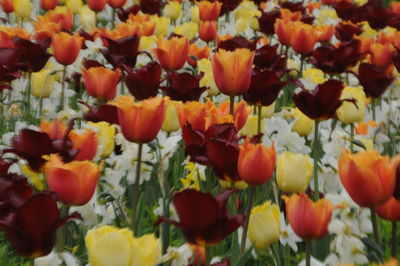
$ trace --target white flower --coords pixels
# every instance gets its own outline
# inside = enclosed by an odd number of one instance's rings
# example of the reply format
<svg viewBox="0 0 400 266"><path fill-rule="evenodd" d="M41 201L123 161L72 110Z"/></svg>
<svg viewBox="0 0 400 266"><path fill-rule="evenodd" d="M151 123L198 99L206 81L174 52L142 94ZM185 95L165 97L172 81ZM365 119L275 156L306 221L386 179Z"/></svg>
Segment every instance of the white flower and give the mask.
<svg viewBox="0 0 400 266"><path fill-rule="evenodd" d="M58 254L53 251L51 253L46 256L37 258L34 261L34 265L37 266L56 266L61 265L62 261L59 257Z"/></svg>
<svg viewBox="0 0 400 266"><path fill-rule="evenodd" d="M326 265L322 262L311 256L310 261L310 265L313 266L324 266ZM305 266L306 264L306 262L304 258L298 265L299 266Z"/></svg>
<svg viewBox="0 0 400 266"><path fill-rule="evenodd" d="M291 224L286 224L285 219L283 213L281 213L280 218L281 233L280 238L280 242L283 246L287 244L288 245L292 248L293 251L297 252L298 250L298 248L296 242L301 242L302 240L301 238L297 236L290 225Z"/></svg>
<svg viewBox="0 0 400 266"><path fill-rule="evenodd" d="M161 259L162 262L171 262L170 266L185 266L189 264L190 264L190 260L193 255L193 251L192 250L188 244L185 244L181 246L177 248L178 247L168 247L167 254L164 255Z"/></svg>

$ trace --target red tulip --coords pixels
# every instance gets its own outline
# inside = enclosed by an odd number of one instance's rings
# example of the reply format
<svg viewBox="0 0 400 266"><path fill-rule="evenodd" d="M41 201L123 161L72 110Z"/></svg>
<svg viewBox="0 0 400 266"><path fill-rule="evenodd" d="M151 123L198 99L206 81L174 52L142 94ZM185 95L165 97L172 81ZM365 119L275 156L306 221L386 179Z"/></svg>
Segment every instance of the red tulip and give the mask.
<svg viewBox="0 0 400 266"><path fill-rule="evenodd" d="M375 210L376 212L381 218L392 221L400 221L400 202L393 197L391 197L387 202L383 204L376 207Z"/></svg>
<svg viewBox="0 0 400 266"><path fill-rule="evenodd" d="M10 13L14 11L14 0L0 0L0 4L2 8L5 13Z"/></svg>
<svg viewBox="0 0 400 266"><path fill-rule="evenodd" d="M96 155L97 151L98 143L98 138L96 133L92 130L86 130L82 133L78 133L77 131L73 130L69 133L69 137L73 144L73 149L77 150L79 152L75 155L74 160L80 161L89 160L93 160Z"/></svg>
<svg viewBox="0 0 400 266"><path fill-rule="evenodd" d="M107 5L107 0L87 0L87 5L88 3L89 8L95 12L99 12L103 10L104 10L106 3Z"/></svg>
<svg viewBox="0 0 400 266"><path fill-rule="evenodd" d="M138 100L142 100L153 97L157 96L159 86L161 77L162 70L160 65L156 62L151 62L146 65L140 68L135 71L128 74L125 79L126 84L130 93Z"/></svg>
<svg viewBox="0 0 400 266"><path fill-rule="evenodd" d="M52 10L55 9L58 3L58 0L41 0L40 3L42 9L48 11L48 10Z"/></svg>
<svg viewBox="0 0 400 266"><path fill-rule="evenodd" d="M111 7L116 8L120 8L124 6L127 1L128 0L108 0L108 3Z"/></svg>
<svg viewBox="0 0 400 266"><path fill-rule="evenodd" d="M200 39L206 42L209 42L215 39L217 35L217 25L216 21L207 21L205 22L201 22L199 28L199 35Z"/></svg>

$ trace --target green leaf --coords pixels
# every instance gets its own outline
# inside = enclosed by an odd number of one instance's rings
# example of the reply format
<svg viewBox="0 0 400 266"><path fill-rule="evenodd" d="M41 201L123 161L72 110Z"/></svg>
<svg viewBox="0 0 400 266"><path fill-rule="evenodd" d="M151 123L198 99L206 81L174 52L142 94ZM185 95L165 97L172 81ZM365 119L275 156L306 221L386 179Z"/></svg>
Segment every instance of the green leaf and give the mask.
<svg viewBox="0 0 400 266"><path fill-rule="evenodd" d="M253 247L250 248L243 253L236 262L234 261L233 260L234 264L232 265L237 266L245 266L247 261L249 260L252 255L252 253Z"/></svg>

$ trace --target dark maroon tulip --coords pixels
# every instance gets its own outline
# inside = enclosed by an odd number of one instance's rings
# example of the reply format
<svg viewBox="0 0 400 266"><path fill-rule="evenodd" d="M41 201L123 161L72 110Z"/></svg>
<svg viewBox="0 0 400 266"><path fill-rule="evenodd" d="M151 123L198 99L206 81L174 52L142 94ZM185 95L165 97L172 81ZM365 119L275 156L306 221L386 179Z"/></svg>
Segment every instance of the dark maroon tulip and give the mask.
<svg viewBox="0 0 400 266"><path fill-rule="evenodd" d="M360 83L363 87L364 91L368 97L379 98L393 82L394 78L391 74L386 73L386 69L381 68L372 64L366 63L362 63L359 67L358 79Z"/></svg>
<svg viewBox="0 0 400 266"><path fill-rule="evenodd" d="M0 220L4 219L14 211L18 206L18 204L25 202L32 194L32 188L26 178L22 176L13 173L9 174L0 175Z"/></svg>
<svg viewBox="0 0 400 266"><path fill-rule="evenodd" d="M307 14L303 14L300 20L301 22L312 25L313 23L315 18L312 16Z"/></svg>
<svg viewBox="0 0 400 266"><path fill-rule="evenodd" d="M282 82L279 78L274 72L268 71L263 71L259 69L254 69L252 74L251 83L249 90L244 94L244 99L250 104L266 106L270 105L277 99L278 95L281 90L288 82Z"/></svg>
<svg viewBox="0 0 400 266"><path fill-rule="evenodd" d="M0 218L0 228L4 231L6 239L9 241L16 253L24 257L33 258L44 256L50 253L53 249L55 242L55 238L56 230L68 220L72 218L80 218L79 214L75 214L61 218L53 194L47 193L38 193L28 198L26 201L15 204L12 195L10 200L13 204L18 205L14 211L6 217Z"/></svg>
<svg viewBox="0 0 400 266"><path fill-rule="evenodd" d="M353 39L355 35L356 36L359 35L363 32L361 24L356 24L341 22L335 28L335 35L337 39L344 42L345 41L349 41Z"/></svg>
<svg viewBox="0 0 400 266"><path fill-rule="evenodd" d="M19 53L14 49L10 48L0 48L0 92L5 89L7 89L11 90L10 82L20 77L22 75L21 74L18 70L17 65L19 57Z"/></svg>
<svg viewBox="0 0 400 266"><path fill-rule="evenodd" d="M152 15L157 14L159 15L160 14L161 2L160 0L140 0L140 10L144 13Z"/></svg>
<svg viewBox="0 0 400 266"><path fill-rule="evenodd" d="M134 68L136 64L136 59L137 59L140 37L135 35L133 36L125 37L117 40L113 40L104 36L103 38L108 44L106 49L102 49L101 52L108 62L112 64L115 67L119 67L124 69L129 68Z"/></svg>
<svg viewBox="0 0 400 266"><path fill-rule="evenodd" d="M181 73L173 72L168 74L169 87L162 87L163 91L173 100L186 102L187 101L198 101L201 95L207 88L199 86L200 80L203 76L203 74L199 75L192 75L189 73Z"/></svg>
<svg viewBox="0 0 400 266"><path fill-rule="evenodd" d="M104 65L95 60L92 60L88 59L90 60L85 60L82 65L83 65L83 68L88 69L95 67L105 67Z"/></svg>
<svg viewBox="0 0 400 266"><path fill-rule="evenodd" d="M363 21L363 13L361 9L358 5L353 2L343 1L334 1L333 6L339 18L340 18L344 21L350 21L354 23L357 23Z"/></svg>
<svg viewBox="0 0 400 266"><path fill-rule="evenodd" d="M362 55L360 51L361 44L359 40L355 39L350 41L341 43L338 48L330 44L323 45L317 48L313 53L312 57L310 58L310 62L320 69L326 73L331 74L339 74L345 72L348 68L353 66L360 60Z"/></svg>
<svg viewBox="0 0 400 266"><path fill-rule="evenodd" d="M290 10L292 12L296 12L298 11L302 13L305 13L305 9L306 10L303 4L304 4L303 1L294 2L288 1L283 1L278 3L281 8L284 8Z"/></svg>
<svg viewBox="0 0 400 266"><path fill-rule="evenodd" d="M185 144L185 148L186 154L190 155L190 161L198 163L204 165L211 165L207 155L207 148L206 143L205 132L201 131L202 130L193 129L190 123L186 123L182 128L182 137Z"/></svg>
<svg viewBox="0 0 400 266"><path fill-rule="evenodd" d="M392 61L394 66L395 66L397 71L399 72L400 70L400 53L398 49L398 48L395 49L398 51L394 52L393 51L392 57Z"/></svg>
<svg viewBox="0 0 400 266"><path fill-rule="evenodd" d="M400 200L400 164L398 164L396 170L396 183L394 192L393 196L398 200Z"/></svg>
<svg viewBox="0 0 400 266"><path fill-rule="evenodd" d="M245 48L251 50L256 50L257 40L255 40L249 41L248 39L241 36L235 36L230 39L222 41L218 43L218 48L230 51L233 51L240 48Z"/></svg>
<svg viewBox="0 0 400 266"><path fill-rule="evenodd" d="M156 96L158 92L162 70L161 66L156 62L152 62L133 72L127 74L125 81L128 89L133 96L137 99L142 100Z"/></svg>
<svg viewBox="0 0 400 266"><path fill-rule="evenodd" d="M323 120L335 117L336 109L339 108L343 101L340 98L345 85L340 81L331 79L322 84L318 85L313 91L309 91L302 86L302 91L293 95L293 99L295 104L299 109L302 112L310 118L316 120Z"/></svg>
<svg viewBox="0 0 400 266"><path fill-rule="evenodd" d="M277 76L281 77L286 71L287 61L286 57L278 54L277 51L278 45L270 46L272 45L264 45L256 50L254 60L254 65L259 68L264 70L268 70L274 72Z"/></svg>
<svg viewBox="0 0 400 266"><path fill-rule="evenodd" d="M276 10L268 12L263 12L261 16L258 19L259 24L261 32L267 35L270 35L275 33L275 30L274 25L277 19L281 17L281 14L279 10Z"/></svg>
<svg viewBox="0 0 400 266"><path fill-rule="evenodd" d="M393 15L394 17L395 15L390 8L385 8L387 7L382 6L381 1L369 0L366 4L361 7L363 12L363 16L366 21L368 22L371 27L372 28L376 30L382 29L389 25Z"/></svg>
<svg viewBox="0 0 400 266"><path fill-rule="evenodd" d="M129 18L130 14L136 15L140 10L140 6L138 5L132 5L132 6L125 9L123 8L118 8L117 11L118 19L119 17L120 21L124 22Z"/></svg>
<svg viewBox="0 0 400 266"><path fill-rule="evenodd" d="M220 12L220 17L228 12L232 11L237 8L242 1L243 0L220 0L218 1L222 3L221 11Z"/></svg>
<svg viewBox="0 0 400 266"><path fill-rule="evenodd" d="M216 174L219 179L229 181L236 181L241 180L237 171L237 167L239 152L239 139L237 134L237 130L233 124L229 123L225 123L223 124L216 124L212 125L208 128L206 133L207 153L208 158L210 162L213 167Z"/></svg>
<svg viewBox="0 0 400 266"><path fill-rule="evenodd" d="M16 52L17 50L18 56L18 61L17 65L22 71L31 72L38 72L44 67L48 60L51 56L47 51L48 46L48 42L34 43L28 40L22 39L23 38L14 37L13 40L15 47Z"/></svg>
<svg viewBox="0 0 400 266"><path fill-rule="evenodd" d="M176 193L173 198L173 203L176 209L180 221L176 221L165 217L160 217L157 223L166 222L174 225L182 231L187 241L193 244L204 246L204 245L209 246L217 244L237 229L244 222L244 215L240 214L232 216L228 214L227 205L227 201L233 190L227 190L213 198L211 193L204 193L192 189L189 189Z"/></svg>
<svg viewBox="0 0 400 266"><path fill-rule="evenodd" d="M105 121L111 124L118 124L118 111L116 106L110 105L102 105L98 107L88 105L87 103L81 102L80 103L85 105L89 108L88 112L84 114L84 118L86 121L97 122Z"/></svg>

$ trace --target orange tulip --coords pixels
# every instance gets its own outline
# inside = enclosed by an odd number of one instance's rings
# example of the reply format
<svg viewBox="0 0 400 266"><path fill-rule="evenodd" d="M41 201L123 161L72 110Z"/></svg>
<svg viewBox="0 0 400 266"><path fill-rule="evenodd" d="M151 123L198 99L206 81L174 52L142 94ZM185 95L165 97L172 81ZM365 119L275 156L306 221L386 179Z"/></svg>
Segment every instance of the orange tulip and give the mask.
<svg viewBox="0 0 400 266"><path fill-rule="evenodd" d="M116 8L120 8L124 6L127 1L128 0L108 0L108 3L111 7Z"/></svg>
<svg viewBox="0 0 400 266"><path fill-rule="evenodd" d="M182 68L186 61L188 57L189 43L187 39L183 37L174 37L168 40L161 37L157 41L157 47L154 51L158 59L161 66L168 71L173 71Z"/></svg>
<svg viewBox="0 0 400 266"><path fill-rule="evenodd" d="M68 31L71 31L73 23L73 14L71 10L67 8L60 8L62 9L57 9L47 12L44 17L48 18L50 21L60 25L61 29Z"/></svg>
<svg viewBox="0 0 400 266"><path fill-rule="evenodd" d="M291 197L283 196L286 206L286 213L288 220L294 231L294 232L305 240L319 239L322 238L328 234L328 226L330 222L333 206L327 199L321 199L314 203L304 192L299 194L293 194Z"/></svg>
<svg viewBox="0 0 400 266"><path fill-rule="evenodd" d="M177 109L179 122L182 129L187 123L191 124L192 128L197 130L206 131L207 127L206 126L206 122L207 110L204 104L201 103L196 101L189 101L181 105L177 105Z"/></svg>
<svg viewBox="0 0 400 266"><path fill-rule="evenodd" d="M288 9L284 8L282 8L281 11L281 19L283 19L285 21L297 21L301 20L302 16L301 12L299 11L293 12Z"/></svg>
<svg viewBox="0 0 400 266"><path fill-rule="evenodd" d="M14 43L11 36L4 32L0 31L0 48L14 48Z"/></svg>
<svg viewBox="0 0 400 266"><path fill-rule="evenodd" d="M300 22L295 22L293 29L291 33L290 45L291 45L295 52L305 55L308 54L313 51L313 49L318 40L318 36L317 32L311 25Z"/></svg>
<svg viewBox="0 0 400 266"><path fill-rule="evenodd" d="M368 127L374 128L378 126L378 124L373 120L371 120L367 122L362 122L358 123L355 129L357 135L367 135L368 133Z"/></svg>
<svg viewBox="0 0 400 266"><path fill-rule="evenodd" d="M201 21L214 21L218 19L221 10L222 4L221 2L217 1L211 2L206 0L202 0L202 1L196 3L199 8L199 16Z"/></svg>
<svg viewBox="0 0 400 266"><path fill-rule="evenodd" d="M384 203L390 199L394 191L396 178L396 164L386 156L380 156L377 151L364 151L352 154L347 150L345 150L339 160L339 173L341 181L350 196L356 203L362 207L374 207Z"/></svg>
<svg viewBox="0 0 400 266"><path fill-rule="evenodd" d="M375 208L376 213L382 218L387 220L394 221L400 221L400 202L393 197L392 197L385 203Z"/></svg>
<svg viewBox="0 0 400 266"><path fill-rule="evenodd" d="M98 138L96 133L92 130L86 130L82 133L78 133L77 131L73 130L69 133L69 137L71 140L73 144L73 149L77 150L79 151L75 157L74 159L78 161L92 160L95 156L97 152L98 142Z"/></svg>
<svg viewBox="0 0 400 266"><path fill-rule="evenodd" d="M120 73L119 69L115 70L115 71L108 69L104 67L93 67L88 69L82 68L82 74L85 87L90 96L97 98L108 100L112 100L116 95L117 84L119 83L120 77Z"/></svg>
<svg viewBox="0 0 400 266"><path fill-rule="evenodd" d="M321 26L316 26L316 29L319 43L320 42L329 42L332 37L335 31L335 29L333 25L319 25Z"/></svg>
<svg viewBox="0 0 400 266"><path fill-rule="evenodd" d="M390 5L391 10L395 13L398 14L400 14L400 2L391 2Z"/></svg>
<svg viewBox="0 0 400 266"><path fill-rule="evenodd" d="M53 54L58 63L65 65L71 65L75 61L79 54L82 44L82 38L77 34L71 35L65 32L61 32L52 36L52 44Z"/></svg>
<svg viewBox="0 0 400 266"><path fill-rule="evenodd" d="M14 0L0 0L0 4L2 8L5 13L10 13L14 11Z"/></svg>
<svg viewBox="0 0 400 266"><path fill-rule="evenodd" d="M188 59L188 63L193 66L196 66L196 61L191 57L193 56L197 58L197 60L198 60L209 57L210 49L208 46L200 47L195 44L190 44L189 46Z"/></svg>
<svg viewBox="0 0 400 266"><path fill-rule="evenodd" d="M279 42L283 45L290 45L292 30L293 32L294 23L291 21L286 21L282 19L277 19L274 26L275 27L275 31L279 40Z"/></svg>
<svg viewBox="0 0 400 266"><path fill-rule="evenodd" d="M394 49L393 48L391 44L387 43L386 44L374 43L375 44L371 44L370 48L371 58L371 63L375 65L383 68L387 68L392 62L392 54Z"/></svg>
<svg viewBox="0 0 400 266"><path fill-rule="evenodd" d="M46 156L47 162L44 167L44 170L50 191L56 192L59 200L65 204L75 206L85 205L93 196L100 174L100 170L98 166L92 162L88 161L73 161L69 163L63 163L60 157L53 153L52 155Z"/></svg>
<svg viewBox="0 0 400 266"><path fill-rule="evenodd" d="M240 146L240 150L238 160L238 172L241 179L250 185L261 185L269 181L274 171L276 159L276 152L273 144L270 148L264 147L261 143L257 144L252 144L246 139L243 145Z"/></svg>
<svg viewBox="0 0 400 266"><path fill-rule="evenodd" d="M87 0L87 5L88 3L89 8L95 12L99 12L103 10L104 10L106 3L107 5L107 0Z"/></svg>
<svg viewBox="0 0 400 266"><path fill-rule="evenodd" d="M212 56L212 68L215 82L219 90L223 93L232 96L240 95L246 92L249 88L251 80L253 60L254 58L254 53L247 49L237 49L233 51L227 51L222 49L218 49L220 50Z"/></svg>
<svg viewBox="0 0 400 266"><path fill-rule="evenodd" d="M51 140L60 140L64 138L67 131L67 126L61 121L57 119L54 120L50 122L45 121L41 121L40 126L40 131L48 134Z"/></svg>
<svg viewBox="0 0 400 266"><path fill-rule="evenodd" d="M206 21L200 23L199 32L200 39L206 42L209 42L215 39L217 34L217 25L216 21Z"/></svg>
<svg viewBox="0 0 400 266"><path fill-rule="evenodd" d="M228 101L223 102L216 108L214 104L208 99L206 104L209 114L206 120L206 128L213 124L220 123L223 123L218 121L219 117L224 117L229 119L232 121L225 121L228 122L234 123L237 130L242 129L246 122L248 117L253 111L253 107L249 107L245 101L242 101L235 103L233 117L230 114L230 102Z"/></svg>
<svg viewBox="0 0 400 266"><path fill-rule="evenodd" d="M122 132L125 138L129 141L137 143L147 143L151 141L156 137L162 126L165 117L167 105L167 99L157 97L148 99L136 104L132 96L119 96L114 102L110 103L118 108L118 117Z"/></svg>
<svg viewBox="0 0 400 266"><path fill-rule="evenodd" d="M55 9L57 5L58 0L41 0L40 3L42 9L46 10L46 11Z"/></svg>

